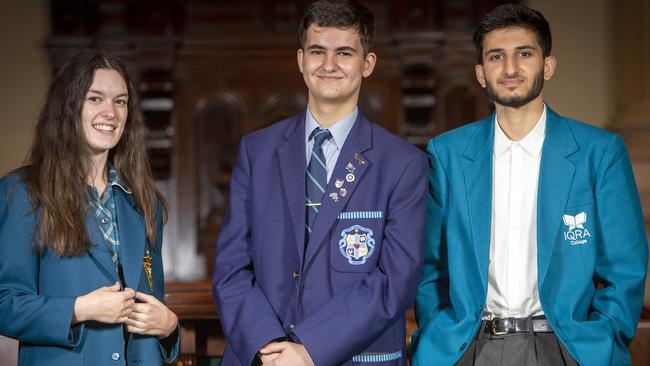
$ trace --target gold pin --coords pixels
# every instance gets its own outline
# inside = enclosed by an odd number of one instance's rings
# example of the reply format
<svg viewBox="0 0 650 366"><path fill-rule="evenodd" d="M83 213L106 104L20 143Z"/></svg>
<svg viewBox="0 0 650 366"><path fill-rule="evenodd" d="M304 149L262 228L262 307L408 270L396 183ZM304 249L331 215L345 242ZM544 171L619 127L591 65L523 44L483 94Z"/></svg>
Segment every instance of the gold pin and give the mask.
<svg viewBox="0 0 650 366"><path fill-rule="evenodd" d="M345 197L347 194L347 192L346 188L340 188L340 189L339 193L341 197Z"/></svg>
<svg viewBox="0 0 650 366"><path fill-rule="evenodd" d="M355 153L354 159L357 160L358 164L360 165L364 165L366 162L362 159L361 158L359 154L360 153Z"/></svg>
<svg viewBox="0 0 650 366"><path fill-rule="evenodd" d="M152 268L152 256L151 258L149 249L146 249L146 252L144 257L143 258L143 264L146 276L147 276L148 283L151 291L153 291L153 287Z"/></svg>

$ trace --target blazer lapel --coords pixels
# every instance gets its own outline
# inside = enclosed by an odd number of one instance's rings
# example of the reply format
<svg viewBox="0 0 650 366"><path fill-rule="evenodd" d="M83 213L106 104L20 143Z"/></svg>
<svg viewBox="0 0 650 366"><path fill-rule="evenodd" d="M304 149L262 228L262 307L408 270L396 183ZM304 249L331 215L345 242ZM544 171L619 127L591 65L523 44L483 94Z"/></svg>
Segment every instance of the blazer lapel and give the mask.
<svg viewBox="0 0 650 366"><path fill-rule="evenodd" d="M471 230L476 260L484 289L485 291L487 287L488 263L490 250L492 202L492 174L494 127L494 115L482 123L465 150L464 156L472 162L464 171L465 186L467 196Z"/></svg>
<svg viewBox="0 0 650 366"><path fill-rule="evenodd" d="M372 164L363 153L372 147L372 136L371 125L360 112L343 146L330 179L325 190L319 212L315 219L313 230L308 243L304 262L306 267L309 262L321 248L323 240L335 222L338 215L343 209L361 182L365 173L369 170ZM337 179L344 182L341 188L335 187ZM355 178L350 182L345 178L350 174ZM345 189L346 194L341 194L341 189Z"/></svg>
<svg viewBox="0 0 650 366"><path fill-rule="evenodd" d="M303 113L302 117L297 117L293 123L290 123L284 135L286 141L277 150L279 165L292 224L294 231L295 240L300 260L304 257L305 237L305 175L306 169L305 154L305 116Z"/></svg>
<svg viewBox="0 0 650 366"><path fill-rule="evenodd" d="M105 274L110 282L111 280L111 285L119 280L116 266L112 259L112 254L109 250L99 227L99 225L91 209L86 218L86 227L90 242L91 240L92 245L89 250L89 256Z"/></svg>
<svg viewBox="0 0 650 366"><path fill-rule="evenodd" d="M547 115L546 134L542 151L538 188L537 211L538 284L542 284L548 269L549 262L562 224L561 218L565 210L576 168L567 157L576 152L579 148L572 133L563 119L547 107Z"/></svg>
<svg viewBox="0 0 650 366"><path fill-rule="evenodd" d="M127 286L137 290L139 285L143 267L143 260L145 252L145 246L147 245L144 218L137 210L132 196L118 188L114 190L114 197L117 217L120 247L120 262L122 266L125 281Z"/></svg>

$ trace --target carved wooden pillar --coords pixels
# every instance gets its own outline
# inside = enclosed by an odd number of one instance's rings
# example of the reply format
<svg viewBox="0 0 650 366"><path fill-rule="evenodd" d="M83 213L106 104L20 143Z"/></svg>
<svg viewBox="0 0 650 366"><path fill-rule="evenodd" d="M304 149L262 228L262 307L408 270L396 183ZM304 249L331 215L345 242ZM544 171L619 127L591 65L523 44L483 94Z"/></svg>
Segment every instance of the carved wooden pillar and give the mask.
<svg viewBox="0 0 650 366"><path fill-rule="evenodd" d="M608 127L622 135L629 150L643 207L647 233L650 233L650 45L650 3L646 0L631 0L626 2L610 3L610 13L612 17L614 33L612 39L613 43L612 47L614 58L614 76L616 92L616 113L611 123ZM650 282L646 282L646 308L650 308Z"/></svg>

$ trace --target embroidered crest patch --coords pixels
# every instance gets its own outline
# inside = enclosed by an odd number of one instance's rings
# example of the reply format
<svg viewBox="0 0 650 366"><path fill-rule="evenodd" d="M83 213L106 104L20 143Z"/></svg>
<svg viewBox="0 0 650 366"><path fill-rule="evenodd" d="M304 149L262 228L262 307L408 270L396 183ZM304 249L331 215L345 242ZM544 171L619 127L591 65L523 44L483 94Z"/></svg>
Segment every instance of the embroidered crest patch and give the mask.
<svg viewBox="0 0 650 366"><path fill-rule="evenodd" d="M374 253L375 242L372 230L363 227L359 225L355 225L347 229L346 229L341 232L341 239L339 243L340 252L348 261L351 265L360 265L365 264L366 260Z"/></svg>

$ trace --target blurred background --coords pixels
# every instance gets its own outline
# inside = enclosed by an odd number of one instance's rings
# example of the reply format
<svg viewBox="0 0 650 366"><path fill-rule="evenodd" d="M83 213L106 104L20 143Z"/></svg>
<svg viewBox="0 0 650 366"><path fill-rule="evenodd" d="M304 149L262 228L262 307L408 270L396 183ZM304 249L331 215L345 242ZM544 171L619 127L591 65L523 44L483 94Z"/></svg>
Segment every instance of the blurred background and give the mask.
<svg viewBox="0 0 650 366"><path fill-rule="evenodd" d="M4 50L0 62L0 176L22 165L31 143L35 122L54 71L71 52L86 47L101 48L126 60L136 78L148 131L147 146L157 183L170 202L170 220L165 230L165 269L169 303L182 319L182 361L186 364L216 364L225 344L210 293L209 276L213 268L214 246L227 202L230 172L240 136L305 110L307 93L296 63L298 20L309 1L249 0L228 1L190 0L24 0L0 2L0 40ZM474 78L475 59L471 36L475 23L491 8L507 1L491 0L369 0L363 2L374 11L377 23L375 42L378 63L373 75L363 83L360 108L368 117L421 148L432 136L488 115L492 108ZM646 228L650 228L650 18L650 2L646 0L611 1L607 0L528 0L519 2L542 12L552 25L553 53L558 59L557 72L544 89L545 98L555 112L621 133L630 151L645 213ZM631 350L636 364L645 365L650 358L650 314L646 312ZM0 365L15 365L16 342L0 339Z"/></svg>

